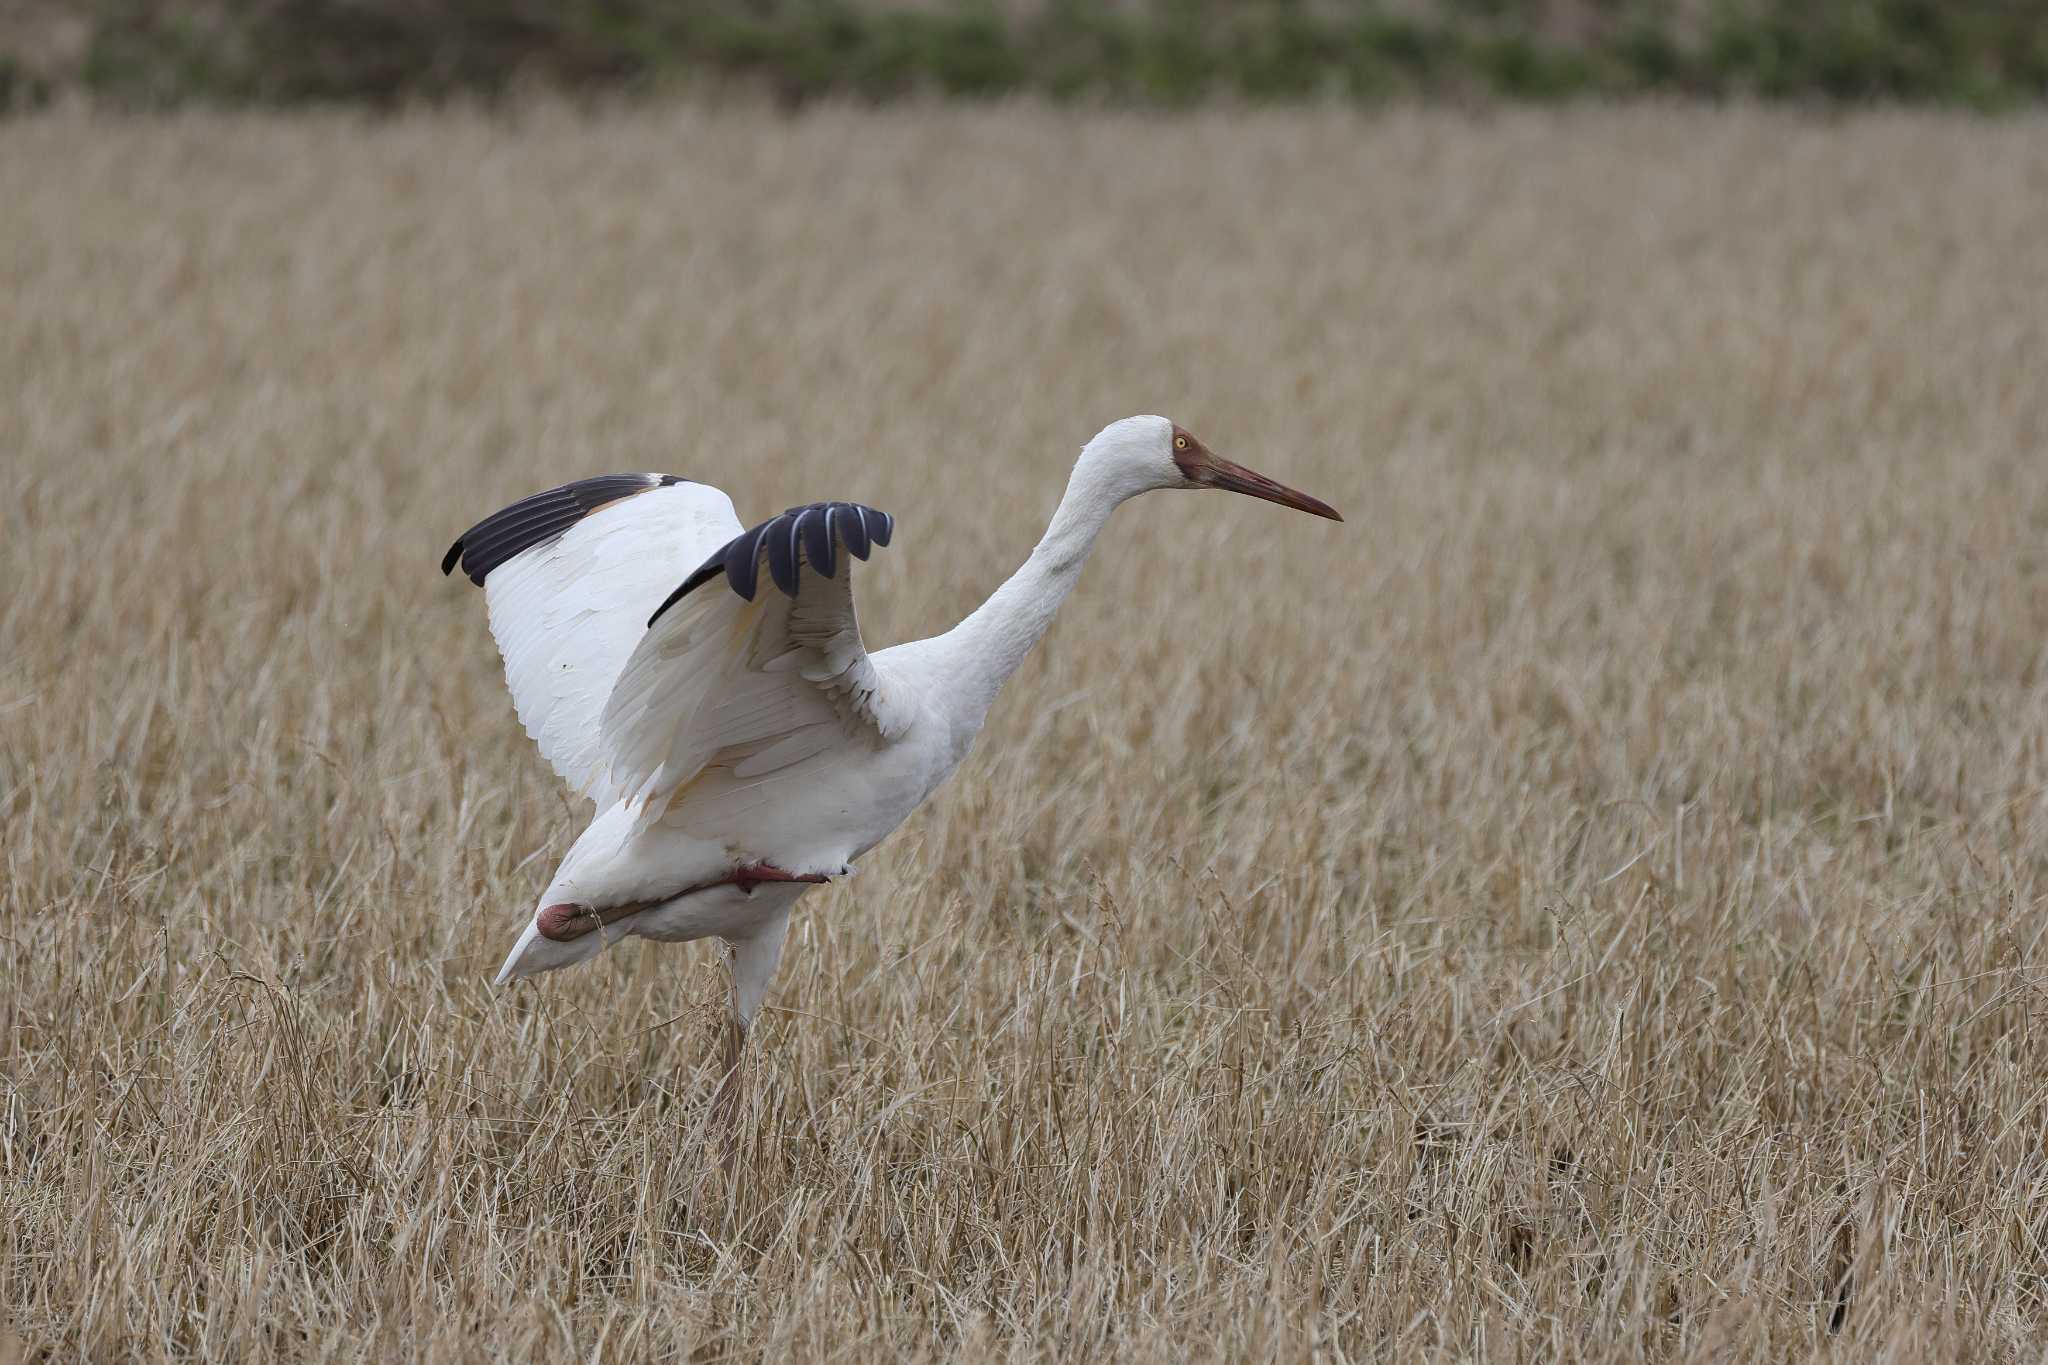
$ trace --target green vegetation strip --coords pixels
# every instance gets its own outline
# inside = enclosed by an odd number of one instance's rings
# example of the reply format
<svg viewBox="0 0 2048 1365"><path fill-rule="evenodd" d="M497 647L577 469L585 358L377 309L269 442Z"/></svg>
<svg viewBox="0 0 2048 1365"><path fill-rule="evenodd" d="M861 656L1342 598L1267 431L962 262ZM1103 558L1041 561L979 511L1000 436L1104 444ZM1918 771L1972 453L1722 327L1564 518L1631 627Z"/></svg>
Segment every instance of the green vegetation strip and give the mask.
<svg viewBox="0 0 2048 1365"><path fill-rule="evenodd" d="M72 60L55 64L0 50L0 107L35 106L68 86L120 105L371 103L499 94L529 85L584 93L750 83L793 103L827 95L882 100L927 93L986 98L1017 93L1174 107L1219 97L1259 101L1447 95L1531 99L1650 93L1843 101L1937 102L1992 108L2039 101L2048 93L2048 5L2039 0L1728 0L1688 5L1604 0L1445 0L1413 5L1165 0L1110 6L1053 0L1039 6L960 3L911 10L868 0L733 0L686 4L641 0L247 0L211 4L100 0Z"/></svg>

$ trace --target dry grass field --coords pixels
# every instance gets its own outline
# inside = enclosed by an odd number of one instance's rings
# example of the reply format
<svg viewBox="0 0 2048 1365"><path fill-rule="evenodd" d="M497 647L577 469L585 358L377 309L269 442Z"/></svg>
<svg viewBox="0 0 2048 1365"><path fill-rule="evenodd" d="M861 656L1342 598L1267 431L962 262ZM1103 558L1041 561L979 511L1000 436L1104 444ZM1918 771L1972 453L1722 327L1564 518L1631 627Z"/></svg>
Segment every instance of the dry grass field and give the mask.
<svg viewBox="0 0 2048 1365"><path fill-rule="evenodd" d="M0 1360L2034 1360L2048 1347L2048 274L2048 122L1887 114L1844 119L1647 107L1544 113L1082 115L1042 110L447 114L103 120L67 112L0 125L0 489ZM1341 527L1238 498L1159 496L1112 524L1086 580L950 788L850 878L805 900L756 1048L737 1179L696 1205L724 974L715 946L620 948L594 965L501 991L486 984L581 817L517 728L474 589L435 570L451 537L516 495L590 472L656 468L721 483L750 517L818 496L861 498L900 517L861 589L871 644L944 629L1031 548L1080 443L1110 418L1153 410L1347 512Z"/></svg>

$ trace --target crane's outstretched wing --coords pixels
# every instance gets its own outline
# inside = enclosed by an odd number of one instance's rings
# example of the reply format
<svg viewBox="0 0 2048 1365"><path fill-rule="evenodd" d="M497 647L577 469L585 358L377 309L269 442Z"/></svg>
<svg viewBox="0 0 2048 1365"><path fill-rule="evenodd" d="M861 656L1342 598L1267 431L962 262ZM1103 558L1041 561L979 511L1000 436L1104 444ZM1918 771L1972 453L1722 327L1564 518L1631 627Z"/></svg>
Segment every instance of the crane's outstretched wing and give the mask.
<svg viewBox="0 0 2048 1365"><path fill-rule="evenodd" d="M575 792L608 806L619 795L604 785L600 723L607 699L655 610L680 577L740 530L730 499L718 489L669 475L636 472L586 479L528 497L483 520L457 540L442 561L445 574L459 563L471 581L484 587L490 626L503 658L516 713L542 754Z"/></svg>
<svg viewBox="0 0 2048 1365"><path fill-rule="evenodd" d="M627 799L641 801L644 818L658 819L681 790L712 769L742 781L764 777L842 743L878 744L901 733L909 724L909 703L883 685L862 643L852 595L852 561L891 539L893 519L856 503L833 502L794 508L747 531L714 553L654 610L605 707L602 724L607 784Z"/></svg>

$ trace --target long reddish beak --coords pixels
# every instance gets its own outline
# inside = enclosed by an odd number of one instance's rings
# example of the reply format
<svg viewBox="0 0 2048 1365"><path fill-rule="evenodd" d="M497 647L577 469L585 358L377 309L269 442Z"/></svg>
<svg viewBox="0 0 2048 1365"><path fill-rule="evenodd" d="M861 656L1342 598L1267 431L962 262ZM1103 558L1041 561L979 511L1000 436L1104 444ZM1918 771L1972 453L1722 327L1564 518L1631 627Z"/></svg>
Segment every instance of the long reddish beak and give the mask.
<svg viewBox="0 0 2048 1365"><path fill-rule="evenodd" d="M1206 458L1199 479L1210 486L1247 495L1318 516L1341 522L1343 518L1335 509L1318 499L1209 452L1205 452Z"/></svg>

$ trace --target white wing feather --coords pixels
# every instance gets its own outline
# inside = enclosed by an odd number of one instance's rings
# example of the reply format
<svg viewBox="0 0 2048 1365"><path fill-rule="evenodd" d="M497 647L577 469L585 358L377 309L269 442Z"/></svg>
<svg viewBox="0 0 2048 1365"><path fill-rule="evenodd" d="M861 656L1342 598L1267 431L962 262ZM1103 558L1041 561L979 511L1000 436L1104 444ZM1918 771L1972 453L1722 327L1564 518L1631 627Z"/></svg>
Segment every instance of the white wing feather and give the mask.
<svg viewBox="0 0 2048 1365"><path fill-rule="evenodd" d="M754 601L742 599L718 576L697 585L653 624L635 647L606 705L602 725L607 788L642 804L643 819L658 819L678 792L713 767L740 779L758 779L843 744L878 745L901 734L910 722L909 707L886 688L862 642L852 595L853 557L841 547L834 577L826 578L804 560L794 599L779 592L762 572Z"/></svg>
<svg viewBox="0 0 2048 1365"><path fill-rule="evenodd" d="M489 622L505 663L507 682L520 720L544 757L575 793L593 798L601 810L620 795L601 779L606 764L600 725L609 696L646 629L646 621L679 580L742 530L727 495L708 485L680 482L619 499L589 514L555 539L527 550L491 570L485 585Z"/></svg>

